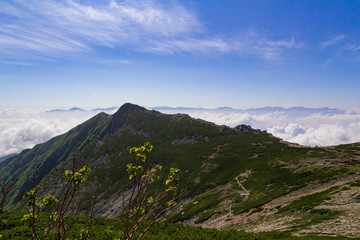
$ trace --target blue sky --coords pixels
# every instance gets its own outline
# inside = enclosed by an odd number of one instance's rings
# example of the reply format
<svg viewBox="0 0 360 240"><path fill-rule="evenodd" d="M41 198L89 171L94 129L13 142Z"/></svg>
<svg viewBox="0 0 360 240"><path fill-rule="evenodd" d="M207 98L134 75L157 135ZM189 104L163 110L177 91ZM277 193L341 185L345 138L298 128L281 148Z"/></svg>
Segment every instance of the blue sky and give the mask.
<svg viewBox="0 0 360 240"><path fill-rule="evenodd" d="M101 107L118 106L127 101L146 106L168 105L173 106L212 107L227 106L242 108L269 106L290 106L353 108L359 108L360 72L360 1L253 1L232 0L162 1L101 1L51 1L24 1L2 1L0 9L0 107Z"/></svg>

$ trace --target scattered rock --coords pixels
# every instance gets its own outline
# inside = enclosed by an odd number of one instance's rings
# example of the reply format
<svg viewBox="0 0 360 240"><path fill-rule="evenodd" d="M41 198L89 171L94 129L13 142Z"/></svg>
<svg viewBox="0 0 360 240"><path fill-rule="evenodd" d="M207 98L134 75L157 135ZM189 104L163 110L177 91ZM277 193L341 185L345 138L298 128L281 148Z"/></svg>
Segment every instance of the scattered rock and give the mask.
<svg viewBox="0 0 360 240"><path fill-rule="evenodd" d="M194 144L196 142L193 136L193 138L184 137L183 139L176 139L172 141L173 146L174 145L185 144Z"/></svg>

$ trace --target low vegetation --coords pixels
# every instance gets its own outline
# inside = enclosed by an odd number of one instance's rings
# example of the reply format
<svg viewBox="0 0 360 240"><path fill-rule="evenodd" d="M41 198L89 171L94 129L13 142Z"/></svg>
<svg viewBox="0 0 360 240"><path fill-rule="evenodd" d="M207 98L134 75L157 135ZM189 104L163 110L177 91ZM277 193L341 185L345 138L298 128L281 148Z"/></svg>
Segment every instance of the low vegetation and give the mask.
<svg viewBox="0 0 360 240"><path fill-rule="evenodd" d="M171 168L168 176L165 182L165 188L159 189L152 193L148 192L152 184L160 179L159 173L162 169L161 165L154 166L149 160L148 157L153 148L150 142L146 142L142 147L133 147L129 151L133 156L133 163L126 164L127 170L131 184L130 192L127 196L123 195L122 203L123 209L122 231L118 231L123 239L140 239L154 224L163 220L169 210L176 206L176 201L185 195L184 191L178 193L179 173L180 170L176 168ZM68 234L81 207L84 194L80 192L80 188L90 170L89 166L93 161L87 162L83 167L79 168L74 158L72 170L66 170L64 180L61 188L57 191L48 195L42 199L40 197L43 187L37 185L32 189L25 193L20 202L26 211L20 221L26 222L31 230L31 238L36 240L45 239L68 239L70 234ZM7 225L7 221L3 219L3 207L7 197L16 184L17 179L14 179L8 188L0 177L1 190L0 213L0 231L3 231L3 225ZM90 232L93 222L93 214L91 210L90 216L83 216L87 222L82 228L76 238L84 239L93 238ZM167 203L165 207L160 206L163 202ZM0 238L4 238L1 233ZM113 237L117 238L116 233ZM153 216L149 217L152 212Z"/></svg>
<svg viewBox="0 0 360 240"><path fill-rule="evenodd" d="M344 237L309 236L305 237L296 237L292 236L288 233L277 232L257 233L249 233L233 230L222 230L208 229L199 227L185 226L181 224L177 224L164 222L159 222L152 227L143 237L142 239L148 239L171 240L169 239L184 240L202 239L213 240L273 240L277 239L290 240L292 239L297 240L324 240L328 239L333 240L340 240L351 239ZM125 222L123 219L115 218L108 218L94 217L92 226L89 232L89 239L98 240L105 240L122 239ZM3 239L25 240L32 238L32 232L30 226L20 220L24 213L18 212L5 212L4 217L7 222L2 231ZM70 239L82 239L80 235L88 220L86 216L76 216L72 226L69 230L67 236ZM137 237L147 226L148 222L145 222L139 225L139 232L134 236ZM39 217L44 220L50 216L43 212ZM50 233L47 239L57 239L55 234Z"/></svg>

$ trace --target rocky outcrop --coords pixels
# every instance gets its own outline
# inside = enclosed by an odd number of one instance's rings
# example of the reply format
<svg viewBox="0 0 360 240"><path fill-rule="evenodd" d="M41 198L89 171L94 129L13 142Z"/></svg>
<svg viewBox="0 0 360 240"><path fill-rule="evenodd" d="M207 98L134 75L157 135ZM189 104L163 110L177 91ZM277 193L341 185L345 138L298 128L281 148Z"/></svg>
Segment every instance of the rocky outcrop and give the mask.
<svg viewBox="0 0 360 240"><path fill-rule="evenodd" d="M237 126L234 129L239 132L244 133L262 133L267 131L263 131L259 129L254 129L249 125L242 124Z"/></svg>

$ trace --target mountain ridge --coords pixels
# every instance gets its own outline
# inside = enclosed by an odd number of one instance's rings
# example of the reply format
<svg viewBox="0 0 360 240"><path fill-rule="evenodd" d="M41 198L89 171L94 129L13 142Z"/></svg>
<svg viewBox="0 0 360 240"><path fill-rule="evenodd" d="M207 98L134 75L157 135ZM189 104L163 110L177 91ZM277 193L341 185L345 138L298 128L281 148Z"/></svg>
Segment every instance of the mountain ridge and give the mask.
<svg viewBox="0 0 360 240"><path fill-rule="evenodd" d="M36 183L43 185L46 192L55 192L61 182L64 169L70 169L74 155L80 164L93 159L92 170L88 177L83 212L89 208L90 200L95 196L99 196L93 212L98 216L116 217L122 214L122 195L129 188L125 165L131 161L131 156L127 153L130 147L141 145L144 141L151 141L154 147L151 159L154 163L163 165L165 170L175 166L181 169L181 188L188 188L188 194L174 211L168 217L168 221L181 222L189 224L223 228L243 229L249 231L256 231L256 227L264 225L270 219L281 219L285 216L295 215L286 204L280 204L270 211L271 215L266 215L268 204L279 198L290 199L291 194L312 185L321 190L322 184L346 186L352 191L360 191L357 184L360 167L360 144L350 144L324 148L300 147L285 143L270 134L244 125L234 128L218 125L198 119L194 119L185 114L165 114L128 103L112 115L100 113L66 133L36 146L0 163L0 174L8 182L14 174L20 178L16 189L21 195L32 187L31 179L33 175L37 175ZM278 224L274 229L290 230L301 234L309 221L313 225L334 219L338 216L338 211L326 210L332 217L323 216L316 211L293 207L296 217L290 225ZM7 209L21 210L14 193L7 204ZM330 192L328 187L325 194L331 198L337 194L335 190ZM349 231L339 230L339 234L354 236ZM313 205L326 204L326 200L322 198ZM301 198L285 202L291 206ZM252 217L245 225L243 221L248 215ZM349 181L341 182L350 176L354 176ZM350 201L356 201L355 197L350 197ZM319 186L312 184L319 181Z"/></svg>
<svg viewBox="0 0 360 240"><path fill-rule="evenodd" d="M6 156L0 157L0 162L1 162L7 159L8 158L12 157L13 156L18 155L15 153L7 155Z"/></svg>

